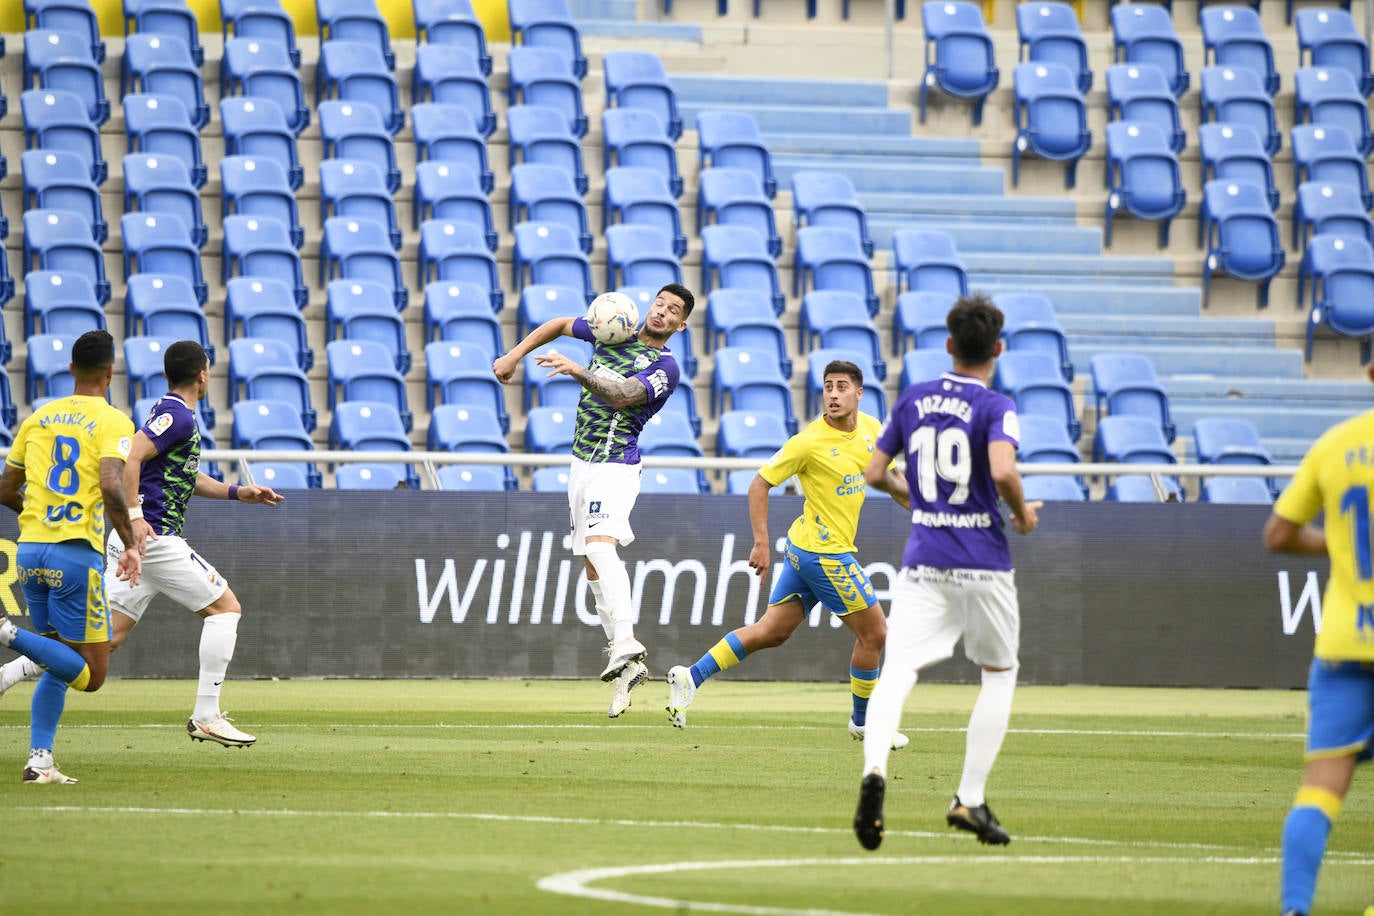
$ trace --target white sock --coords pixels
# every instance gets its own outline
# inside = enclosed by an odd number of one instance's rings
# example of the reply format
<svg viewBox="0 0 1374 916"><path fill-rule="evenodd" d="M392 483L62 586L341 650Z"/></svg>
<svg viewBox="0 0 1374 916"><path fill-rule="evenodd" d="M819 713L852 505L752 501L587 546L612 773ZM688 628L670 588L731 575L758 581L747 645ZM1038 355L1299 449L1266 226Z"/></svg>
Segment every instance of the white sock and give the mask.
<svg viewBox="0 0 1374 916"><path fill-rule="evenodd" d="M17 635L18 631L17 625L7 618L0 619L0 646L9 647L13 642Z"/></svg>
<svg viewBox="0 0 1374 916"><path fill-rule="evenodd" d="M887 760L891 750L891 743L898 729L904 704L917 679L917 671L895 666L885 666L868 703L864 739L864 775L875 772L885 777Z"/></svg>
<svg viewBox="0 0 1374 916"><path fill-rule="evenodd" d="M631 583L624 563L618 556L615 545L604 542L593 542L587 546L587 559L596 570L607 614L612 623L611 638L617 642L633 637L634 614L631 604Z"/></svg>
<svg viewBox="0 0 1374 916"><path fill-rule="evenodd" d="M192 718L202 723L213 719L220 713L219 702L221 687L234 651L241 614L219 614L209 616L204 619L199 649L200 665L199 684Z"/></svg>
<svg viewBox="0 0 1374 916"><path fill-rule="evenodd" d="M0 667L0 695L2 695L12 687L26 679L33 679L44 673L41 667L26 656L21 656Z"/></svg>
<svg viewBox="0 0 1374 916"><path fill-rule="evenodd" d="M1015 668L1003 671L983 671L981 688L969 721L966 739L966 753L962 776L957 794L963 804L971 808L984 804L986 783L1008 729L1011 706L1017 679L1017 672Z"/></svg>
<svg viewBox="0 0 1374 916"><path fill-rule="evenodd" d="M614 630L614 623L605 602L604 593L599 579L588 579L588 584L594 599L596 613L609 641L613 638Z"/></svg>

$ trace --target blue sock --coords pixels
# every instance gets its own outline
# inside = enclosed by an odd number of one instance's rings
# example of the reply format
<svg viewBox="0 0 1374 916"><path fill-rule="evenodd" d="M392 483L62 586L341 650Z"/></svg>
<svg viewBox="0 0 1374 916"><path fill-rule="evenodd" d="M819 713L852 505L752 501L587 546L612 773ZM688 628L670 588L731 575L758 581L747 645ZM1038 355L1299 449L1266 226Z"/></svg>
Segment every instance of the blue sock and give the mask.
<svg viewBox="0 0 1374 916"><path fill-rule="evenodd" d="M744 659L748 654L739 638L731 631L698 660L690 669L694 685L699 686L707 679L723 670L734 666Z"/></svg>
<svg viewBox="0 0 1374 916"><path fill-rule="evenodd" d="M876 685L880 669L860 669L851 665L850 671L852 698L852 719L855 725L862 726L866 725L866 712L869 700Z"/></svg>
<svg viewBox="0 0 1374 916"><path fill-rule="evenodd" d="M1282 835L1281 911L1295 910L1304 913L1311 911L1318 876L1331 826L1331 820L1321 808L1297 805L1290 810L1285 822Z"/></svg>
<svg viewBox="0 0 1374 916"><path fill-rule="evenodd" d="M31 748L52 750L58 724L64 709L67 684L51 672L45 672L36 685L32 695L31 714Z"/></svg>
<svg viewBox="0 0 1374 916"><path fill-rule="evenodd" d="M66 685L78 680L86 666L86 661L78 652L58 640L43 637L30 631L19 629L11 646L14 651L26 656L57 677Z"/></svg>

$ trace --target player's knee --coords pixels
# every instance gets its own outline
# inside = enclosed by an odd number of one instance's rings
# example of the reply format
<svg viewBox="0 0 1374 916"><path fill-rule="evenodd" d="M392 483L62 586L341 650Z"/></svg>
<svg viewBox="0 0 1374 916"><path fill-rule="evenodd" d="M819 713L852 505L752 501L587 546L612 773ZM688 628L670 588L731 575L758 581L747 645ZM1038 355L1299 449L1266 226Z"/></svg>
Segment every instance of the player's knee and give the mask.
<svg viewBox="0 0 1374 916"><path fill-rule="evenodd" d="M206 616L213 616L221 614L242 614L242 608L236 596L231 589L227 589L224 593L202 612Z"/></svg>

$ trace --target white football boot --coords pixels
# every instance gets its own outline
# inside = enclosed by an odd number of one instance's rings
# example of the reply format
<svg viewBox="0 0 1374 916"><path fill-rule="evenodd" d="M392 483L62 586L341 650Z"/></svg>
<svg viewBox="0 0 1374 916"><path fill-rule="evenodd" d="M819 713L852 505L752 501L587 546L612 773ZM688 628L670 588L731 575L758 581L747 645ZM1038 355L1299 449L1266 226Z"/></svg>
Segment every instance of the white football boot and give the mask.
<svg viewBox="0 0 1374 916"><path fill-rule="evenodd" d="M693 680L690 668L685 666L674 666L668 671L667 680L670 690L669 704L666 708L670 724L679 729L686 728L686 711L692 704L697 687Z"/></svg>
<svg viewBox="0 0 1374 916"><path fill-rule="evenodd" d="M851 719L849 722L848 729L853 739L857 741L863 741L865 734L865 726L858 725ZM896 750L904 748L909 744L909 737L901 733L895 733L891 743L891 749Z"/></svg>
<svg viewBox="0 0 1374 916"><path fill-rule="evenodd" d="M647 666L641 662L633 661L626 665L614 681L615 686L612 700L608 712L608 717L613 718L618 717L633 704L630 695L632 690L647 680L649 672Z"/></svg>
<svg viewBox="0 0 1374 916"><path fill-rule="evenodd" d="M251 746L256 740L255 736L242 731L232 725L225 713L221 712L212 719L202 722L189 718L186 728L189 736L194 740L215 742L227 747L242 747Z"/></svg>

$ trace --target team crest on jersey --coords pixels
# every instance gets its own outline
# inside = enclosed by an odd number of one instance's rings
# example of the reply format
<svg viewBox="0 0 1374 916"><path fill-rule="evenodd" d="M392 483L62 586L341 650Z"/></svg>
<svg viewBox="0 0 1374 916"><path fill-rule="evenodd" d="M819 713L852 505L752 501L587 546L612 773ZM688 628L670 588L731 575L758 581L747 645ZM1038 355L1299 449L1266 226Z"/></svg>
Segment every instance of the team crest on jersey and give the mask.
<svg viewBox="0 0 1374 916"><path fill-rule="evenodd" d="M636 371L641 371L649 366L652 363L647 354L640 354L636 356L633 364Z"/></svg>
<svg viewBox="0 0 1374 916"><path fill-rule="evenodd" d="M168 430L173 422L172 414L164 413L152 419L148 424L148 429L154 437L159 436Z"/></svg>
<svg viewBox="0 0 1374 916"><path fill-rule="evenodd" d="M117 445L117 449L121 457L127 460L131 450L131 437L121 437Z"/></svg>
<svg viewBox="0 0 1374 916"><path fill-rule="evenodd" d="M865 436L863 440L866 451L871 454L875 449L875 443L873 438Z"/></svg>

